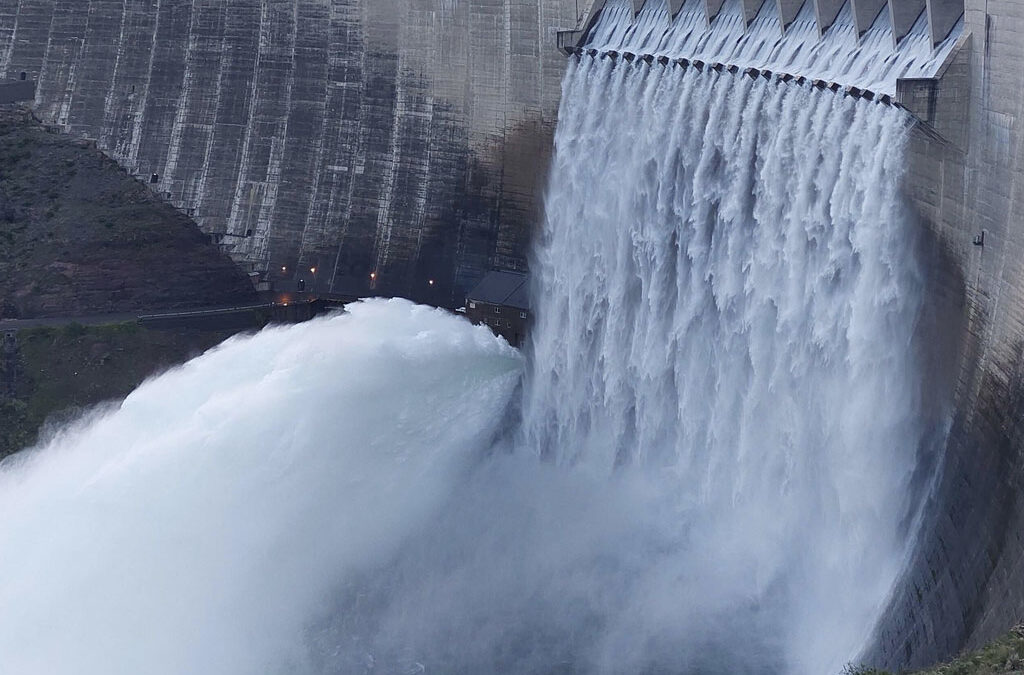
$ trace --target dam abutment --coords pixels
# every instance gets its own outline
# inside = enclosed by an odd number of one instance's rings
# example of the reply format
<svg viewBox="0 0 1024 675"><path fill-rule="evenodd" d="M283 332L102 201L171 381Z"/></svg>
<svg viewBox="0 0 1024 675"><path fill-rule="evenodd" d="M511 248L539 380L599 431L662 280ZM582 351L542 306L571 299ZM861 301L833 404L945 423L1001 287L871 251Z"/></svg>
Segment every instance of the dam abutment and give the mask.
<svg viewBox="0 0 1024 675"><path fill-rule="evenodd" d="M941 81L918 87L913 100L928 101L936 117L932 124L949 143L912 140L909 147L907 186L916 210L958 267L965 282L962 347L959 359L953 421L944 459L945 467L936 488L919 547L880 627L877 662L892 667L919 667L985 643L1024 619L1024 501L1020 485L1024 484L1024 373L1021 366L1024 335L1024 234L1021 218L1024 211L1024 154L1019 125L1024 116L1024 97L1018 84L1020 63L1024 60L1024 16L1013 0L968 0L964 22L970 41Z"/></svg>

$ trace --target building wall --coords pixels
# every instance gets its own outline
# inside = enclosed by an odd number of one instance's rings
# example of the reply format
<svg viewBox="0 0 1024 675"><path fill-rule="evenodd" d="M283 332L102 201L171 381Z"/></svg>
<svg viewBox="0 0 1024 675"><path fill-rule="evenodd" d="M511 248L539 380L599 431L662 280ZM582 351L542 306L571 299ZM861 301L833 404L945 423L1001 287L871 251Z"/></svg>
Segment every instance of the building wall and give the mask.
<svg viewBox="0 0 1024 675"><path fill-rule="evenodd" d="M38 80L36 112L72 133L91 138L137 176L159 175L155 188L197 220L206 232L226 234L236 259L286 277L313 266L328 270L340 292L393 292L442 303L453 301L492 266L523 268L527 237L538 216L540 190L551 144L564 60L555 50L554 30L576 24L575 0L0 0L0 78L25 73ZM379 273L372 289L370 271Z"/></svg>
<svg viewBox="0 0 1024 675"><path fill-rule="evenodd" d="M466 316L472 323L488 325L495 334L503 337L512 345L517 347L523 344L527 335L529 316L528 310L512 307L496 305L467 299L466 304Z"/></svg>
<svg viewBox="0 0 1024 675"><path fill-rule="evenodd" d="M918 134L911 146L907 184L936 255L930 270L934 304L947 306L946 319L933 334L950 345L950 356L937 367L949 376L954 399L950 410L951 430L944 457L944 469L927 513L920 545L882 623L875 660L891 667L918 667L948 657L964 647L977 647L1024 619L1024 311L1024 147L1021 134L1024 110L1024 4L1017 0L967 0L966 27L971 35L969 45L936 92L941 111L964 111L944 121L947 144ZM973 245L984 229L984 246ZM966 131L958 141L957 128Z"/></svg>

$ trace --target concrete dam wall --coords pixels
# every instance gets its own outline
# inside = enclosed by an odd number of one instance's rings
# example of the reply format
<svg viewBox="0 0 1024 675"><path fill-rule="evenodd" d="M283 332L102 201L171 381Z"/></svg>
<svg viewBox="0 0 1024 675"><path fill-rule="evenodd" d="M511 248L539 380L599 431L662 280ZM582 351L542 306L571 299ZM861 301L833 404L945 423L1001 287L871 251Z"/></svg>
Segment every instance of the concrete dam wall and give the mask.
<svg viewBox="0 0 1024 675"><path fill-rule="evenodd" d="M933 110L931 129L940 130L941 142L918 137L913 145L906 187L928 232L933 235L942 260L933 269L934 290L950 310L936 335L956 349L945 364L936 364L954 383L952 424L940 476L917 551L879 631L879 661L889 665L918 666L982 644L1024 619L1024 336L1024 145L1020 127L1024 117L1024 93L1020 65L1024 60L1024 5L1014 0L966 0L965 46L945 75L927 91Z"/></svg>
<svg viewBox="0 0 1024 675"><path fill-rule="evenodd" d="M527 236L537 219L540 191L551 142L564 63L555 48L554 30L576 24L575 0L0 0L0 76L37 78L36 113L73 134L86 137L192 217L248 268L342 293L396 293L447 305L492 267L524 268Z"/></svg>

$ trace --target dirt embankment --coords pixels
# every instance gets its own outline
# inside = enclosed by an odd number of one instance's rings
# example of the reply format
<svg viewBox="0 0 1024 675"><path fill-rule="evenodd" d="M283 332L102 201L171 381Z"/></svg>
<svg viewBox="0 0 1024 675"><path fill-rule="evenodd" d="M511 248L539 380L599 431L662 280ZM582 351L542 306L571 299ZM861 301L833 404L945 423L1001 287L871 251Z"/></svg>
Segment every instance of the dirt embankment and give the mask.
<svg viewBox="0 0 1024 675"><path fill-rule="evenodd" d="M255 295L245 275L209 241L190 219L159 199L151 190L93 147L91 143L48 131L26 108L0 105L0 319L106 314L226 305L253 301Z"/></svg>

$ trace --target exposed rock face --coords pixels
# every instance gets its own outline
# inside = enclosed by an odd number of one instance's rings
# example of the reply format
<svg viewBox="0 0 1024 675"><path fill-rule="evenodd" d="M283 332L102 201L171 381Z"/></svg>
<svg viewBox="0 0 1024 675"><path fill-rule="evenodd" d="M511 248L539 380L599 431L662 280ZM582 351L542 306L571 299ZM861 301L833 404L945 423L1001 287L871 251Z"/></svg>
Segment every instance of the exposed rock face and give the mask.
<svg viewBox="0 0 1024 675"><path fill-rule="evenodd" d="M255 301L255 294L246 276L188 218L164 202L89 143L47 131L26 109L0 106L0 318L28 318L52 316L76 316L230 304Z"/></svg>
<svg viewBox="0 0 1024 675"><path fill-rule="evenodd" d="M157 179L153 187L197 220L205 232L226 234L236 259L287 278L305 277L309 267L318 267L317 282L346 293L391 292L443 303L454 299L492 266L523 268L528 233L536 220L565 61L555 50L553 29L576 25L576 0L42 0L0 0L0 75L38 77L37 113L79 136L91 138L136 176Z"/></svg>

